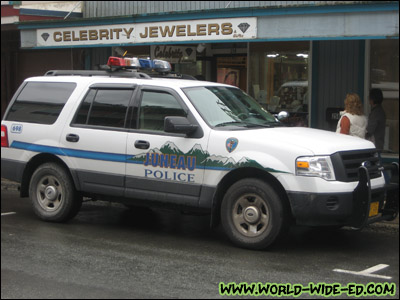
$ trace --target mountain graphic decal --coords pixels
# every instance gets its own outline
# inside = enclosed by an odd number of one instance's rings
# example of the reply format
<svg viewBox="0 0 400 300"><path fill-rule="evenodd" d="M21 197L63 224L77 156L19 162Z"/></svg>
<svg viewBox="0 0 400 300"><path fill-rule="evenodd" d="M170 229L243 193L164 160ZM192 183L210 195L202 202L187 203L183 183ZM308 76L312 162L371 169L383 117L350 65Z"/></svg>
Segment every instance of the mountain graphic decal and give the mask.
<svg viewBox="0 0 400 300"><path fill-rule="evenodd" d="M270 168L266 168L254 160L244 157L237 161L232 158L219 155L212 155L207 151L204 150L200 144L196 144L186 153L182 152L173 142L167 141L160 149L156 148L151 149L144 153L141 153L128 159L128 162L139 164L150 165L154 167L164 167L178 169L187 169L191 170L196 169L202 169L228 171L231 170L244 167L251 167L265 170L269 172L282 173L286 173L284 172Z"/></svg>

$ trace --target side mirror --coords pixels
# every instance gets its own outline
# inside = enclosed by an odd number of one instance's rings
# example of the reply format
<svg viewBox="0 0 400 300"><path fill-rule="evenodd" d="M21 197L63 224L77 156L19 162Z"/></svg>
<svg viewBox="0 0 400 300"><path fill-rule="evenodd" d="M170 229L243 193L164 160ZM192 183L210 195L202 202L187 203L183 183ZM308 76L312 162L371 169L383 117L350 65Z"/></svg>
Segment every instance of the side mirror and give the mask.
<svg viewBox="0 0 400 300"><path fill-rule="evenodd" d="M189 134L197 130L198 126L194 124L190 123L190 121L185 117L165 117L164 122L164 131L169 133L188 134Z"/></svg>
<svg viewBox="0 0 400 300"><path fill-rule="evenodd" d="M289 113L285 111L282 111L277 115L276 116L278 120L283 120L288 118L289 117Z"/></svg>

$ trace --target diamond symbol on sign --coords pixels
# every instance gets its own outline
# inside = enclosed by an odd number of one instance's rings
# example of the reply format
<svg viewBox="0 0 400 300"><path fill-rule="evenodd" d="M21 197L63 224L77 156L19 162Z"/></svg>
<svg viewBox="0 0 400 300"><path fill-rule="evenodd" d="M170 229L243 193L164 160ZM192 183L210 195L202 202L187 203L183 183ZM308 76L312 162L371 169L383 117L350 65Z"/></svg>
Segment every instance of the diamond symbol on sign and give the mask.
<svg viewBox="0 0 400 300"><path fill-rule="evenodd" d="M191 48L186 48L185 51L188 56L190 56L193 51L193 49Z"/></svg>
<svg viewBox="0 0 400 300"><path fill-rule="evenodd" d="M40 36L45 40L43 41L47 41L47 40L50 35L48 33L44 33Z"/></svg>
<svg viewBox="0 0 400 300"><path fill-rule="evenodd" d="M239 29L243 32L241 33L245 33L248 29L250 26L250 24L246 23L242 23L238 25Z"/></svg>

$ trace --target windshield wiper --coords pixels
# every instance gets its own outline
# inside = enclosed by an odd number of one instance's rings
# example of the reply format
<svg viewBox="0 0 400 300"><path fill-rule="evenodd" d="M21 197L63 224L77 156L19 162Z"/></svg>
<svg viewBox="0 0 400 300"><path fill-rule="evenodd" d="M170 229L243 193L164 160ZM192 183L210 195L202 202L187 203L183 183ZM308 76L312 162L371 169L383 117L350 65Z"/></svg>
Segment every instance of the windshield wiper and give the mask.
<svg viewBox="0 0 400 300"><path fill-rule="evenodd" d="M263 128L280 127L284 126L286 125L280 122L276 122L272 121L271 122L259 123L243 123L249 128L254 128L259 127Z"/></svg>
<svg viewBox="0 0 400 300"><path fill-rule="evenodd" d="M269 127L286 127L286 124L282 123L283 122L279 122L271 121L273 122L269 122L265 124L261 124L264 126Z"/></svg>
<svg viewBox="0 0 400 300"><path fill-rule="evenodd" d="M238 125L238 124L243 126L246 125L246 124L240 121L228 121L230 122L225 122L215 125L215 127L220 127L234 125Z"/></svg>
<svg viewBox="0 0 400 300"><path fill-rule="evenodd" d="M276 122L272 121L273 122L268 122L260 124L254 123L249 123L238 121L231 121L227 122L224 122L217 125L214 127L232 126L236 126L248 128L255 128L259 127L263 128L280 127L285 127L286 125L280 122Z"/></svg>

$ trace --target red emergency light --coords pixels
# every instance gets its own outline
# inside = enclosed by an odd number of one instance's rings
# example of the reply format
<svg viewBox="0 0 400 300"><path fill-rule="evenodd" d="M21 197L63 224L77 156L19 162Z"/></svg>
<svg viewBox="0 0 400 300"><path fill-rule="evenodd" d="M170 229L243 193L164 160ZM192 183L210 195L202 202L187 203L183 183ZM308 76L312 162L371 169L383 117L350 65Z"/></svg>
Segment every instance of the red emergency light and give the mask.
<svg viewBox="0 0 400 300"><path fill-rule="evenodd" d="M123 67L121 66L126 66L124 58L114 57L110 56L108 60L107 65L111 67L119 66Z"/></svg>

